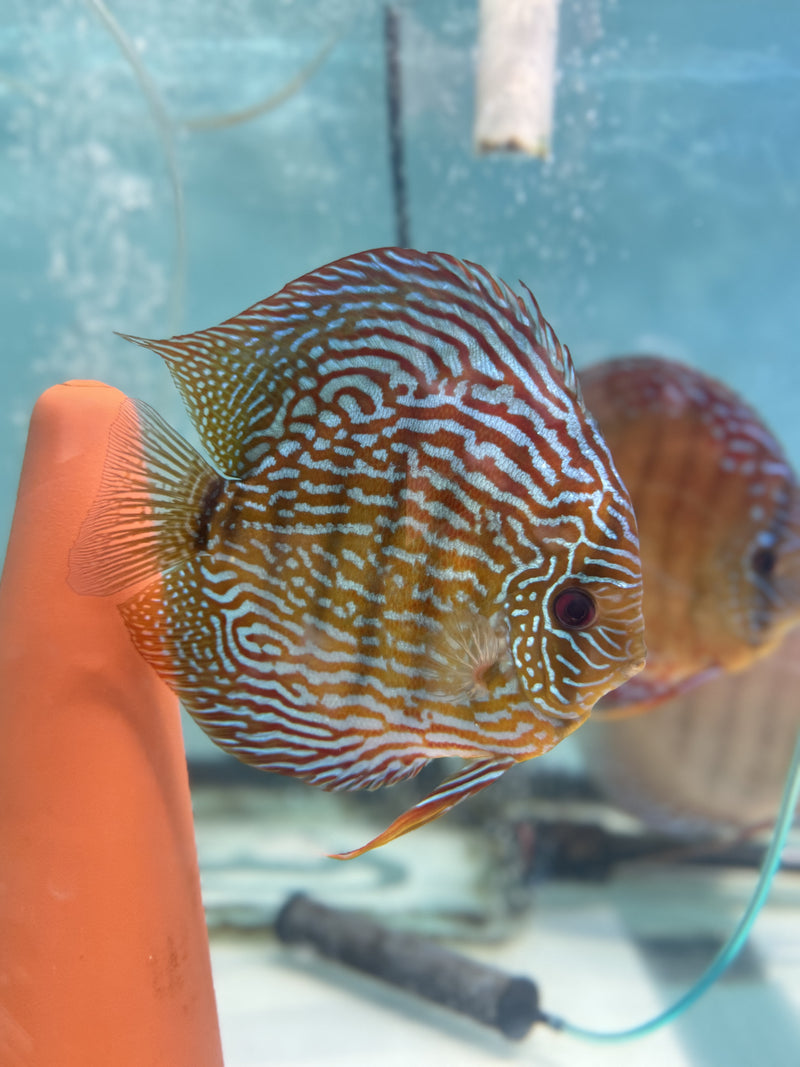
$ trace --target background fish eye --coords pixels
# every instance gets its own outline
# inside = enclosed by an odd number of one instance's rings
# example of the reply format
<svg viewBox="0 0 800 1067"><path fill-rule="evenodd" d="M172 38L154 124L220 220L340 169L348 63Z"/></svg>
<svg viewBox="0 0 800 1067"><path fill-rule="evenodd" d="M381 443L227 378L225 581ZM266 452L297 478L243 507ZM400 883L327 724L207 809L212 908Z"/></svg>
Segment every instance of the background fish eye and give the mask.
<svg viewBox="0 0 800 1067"><path fill-rule="evenodd" d="M754 573L760 577L767 578L771 576L774 570L777 561L774 548L767 546L760 546L754 550L751 559L751 563Z"/></svg>

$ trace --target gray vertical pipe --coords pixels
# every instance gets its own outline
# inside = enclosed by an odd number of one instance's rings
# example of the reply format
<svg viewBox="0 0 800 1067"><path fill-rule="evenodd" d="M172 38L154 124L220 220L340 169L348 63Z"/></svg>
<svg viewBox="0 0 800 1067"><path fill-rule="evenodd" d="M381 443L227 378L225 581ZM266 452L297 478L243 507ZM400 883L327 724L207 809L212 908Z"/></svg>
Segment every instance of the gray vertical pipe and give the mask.
<svg viewBox="0 0 800 1067"><path fill-rule="evenodd" d="M384 29L390 165L395 221L395 241L398 247L410 247L410 233L407 202L407 193L402 122L402 80L400 60L400 19L397 11L392 5L386 5L384 15Z"/></svg>

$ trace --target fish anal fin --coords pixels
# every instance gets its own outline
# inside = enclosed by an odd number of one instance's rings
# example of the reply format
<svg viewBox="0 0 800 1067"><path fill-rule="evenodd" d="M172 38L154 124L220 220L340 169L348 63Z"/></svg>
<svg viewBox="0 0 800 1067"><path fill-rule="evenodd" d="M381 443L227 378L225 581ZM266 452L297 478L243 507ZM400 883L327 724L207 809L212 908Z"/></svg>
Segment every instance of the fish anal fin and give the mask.
<svg viewBox="0 0 800 1067"><path fill-rule="evenodd" d="M355 858L383 845L437 818L465 799L474 795L499 778L516 761L508 759L486 759L470 763L446 779L426 797L393 821L389 827L362 847L342 853L332 854L330 858L342 860Z"/></svg>
<svg viewBox="0 0 800 1067"><path fill-rule="evenodd" d="M69 583L78 594L100 596L111 595L133 587L187 560L197 549L198 529L203 517L204 502L220 492L224 479L147 404L126 398L112 426L100 488L69 556Z"/></svg>

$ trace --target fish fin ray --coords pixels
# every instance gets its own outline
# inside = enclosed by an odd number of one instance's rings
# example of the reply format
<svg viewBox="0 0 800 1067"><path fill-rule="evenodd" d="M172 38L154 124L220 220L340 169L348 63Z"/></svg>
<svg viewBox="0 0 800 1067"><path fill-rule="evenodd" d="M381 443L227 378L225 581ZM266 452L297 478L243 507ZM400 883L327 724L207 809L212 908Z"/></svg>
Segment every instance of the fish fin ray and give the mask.
<svg viewBox="0 0 800 1067"><path fill-rule="evenodd" d="M455 702L465 702L489 694L489 686L506 672L511 659L506 635L501 629L501 619L477 613L456 612L444 620L441 631L432 638L428 650L424 670L431 692Z"/></svg>
<svg viewBox="0 0 800 1067"><path fill-rule="evenodd" d="M642 673L626 681L622 685L603 696L592 711L592 718L597 721L616 721L634 717L659 705L683 695L692 689L711 680L720 673L721 668L712 666L687 677L675 680L648 677L646 667Z"/></svg>
<svg viewBox="0 0 800 1067"><path fill-rule="evenodd" d="M432 253L432 257L460 275L471 289L479 289L485 301L491 305L500 302L508 306L520 325L526 328L531 336L538 355L543 358L559 376L565 389L581 408L585 410L579 379L568 347L560 342L553 329L544 316L538 303L530 289L521 281L522 295L518 295L509 285L479 265L466 260L461 260L444 253Z"/></svg>
<svg viewBox="0 0 800 1067"><path fill-rule="evenodd" d="M83 523L69 559L69 584L80 595L104 596L117 593L182 563L196 551L197 523L207 492L221 478L200 455L149 406L126 398L113 422L99 491Z"/></svg>
<svg viewBox="0 0 800 1067"><path fill-rule="evenodd" d="M560 377L567 393L572 397L582 410L586 411L579 378L568 346L560 342L553 329L544 316L533 294L524 283L520 282L523 292L520 302L521 306L527 313L529 322L538 343L547 360Z"/></svg>
<svg viewBox="0 0 800 1067"><path fill-rule="evenodd" d="M191 673L192 683L187 686L185 668L187 662L197 663L199 650L214 646L215 633L212 627L207 625L203 609L187 618L181 607L185 602L187 590L200 589L202 581L202 564L199 556L194 554L118 604L117 608L137 650L159 675L174 691L189 710L198 687L211 688L215 680L212 672L195 671ZM200 651L199 656L201 663L205 659Z"/></svg>
<svg viewBox="0 0 800 1067"><path fill-rule="evenodd" d="M269 362L260 359L249 349L236 348L247 340L245 330L235 328L237 320L233 319L219 327L162 340L148 339L120 333L122 338L156 353L164 360L203 445L217 467L231 478L242 478L254 469L260 456L251 454L252 443L258 440L261 427L270 422L272 388Z"/></svg>
<svg viewBox="0 0 800 1067"><path fill-rule="evenodd" d="M307 783L329 791L338 791L373 790L401 783L417 776L430 761L428 757L410 755L395 762L393 767L375 771L369 766L364 766L360 759L352 763L343 760L336 768L304 773L300 771L289 771L302 779ZM276 770L275 766L258 763L263 769Z"/></svg>
<svg viewBox="0 0 800 1067"><path fill-rule="evenodd" d="M465 799L474 795L496 780L515 763L515 759L485 759L470 763L448 777L427 796L394 820L388 828L360 848L331 855L335 859L352 859L383 845L439 817Z"/></svg>

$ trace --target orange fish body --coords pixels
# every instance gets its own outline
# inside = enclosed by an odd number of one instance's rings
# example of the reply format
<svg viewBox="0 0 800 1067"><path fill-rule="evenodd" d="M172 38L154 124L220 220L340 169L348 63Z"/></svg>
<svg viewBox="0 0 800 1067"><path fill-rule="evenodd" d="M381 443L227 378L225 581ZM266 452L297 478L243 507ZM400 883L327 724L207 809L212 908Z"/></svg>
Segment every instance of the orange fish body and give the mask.
<svg viewBox="0 0 800 1067"><path fill-rule="evenodd" d="M317 270L218 327L165 341L140 341L164 357L215 470L145 405L131 403L112 436L106 477L72 557L72 581L82 592L108 595L161 576L120 607L137 648L173 687L197 722L219 745L244 761L329 788L373 788L412 777L433 757L459 756L470 762L366 847L373 847L433 818L495 779L514 763L545 752L584 721L596 700L642 665L641 581L634 515L604 443L584 409L571 360L527 291L521 297L480 268L443 255L388 249L353 256ZM131 540L129 517L144 510L153 514L151 541ZM144 456L129 446L141 434Z"/></svg>
<svg viewBox="0 0 800 1067"><path fill-rule="evenodd" d="M738 671L776 647L788 629L800 621L800 495L795 475L777 441L747 404L726 386L680 363L658 358L633 356L614 359L585 369L580 376L585 403L596 419L634 503L639 530L644 584L644 608L648 654L645 670L603 700L598 711L636 712L692 687L722 671Z"/></svg>

